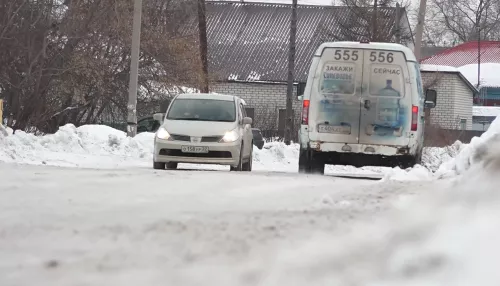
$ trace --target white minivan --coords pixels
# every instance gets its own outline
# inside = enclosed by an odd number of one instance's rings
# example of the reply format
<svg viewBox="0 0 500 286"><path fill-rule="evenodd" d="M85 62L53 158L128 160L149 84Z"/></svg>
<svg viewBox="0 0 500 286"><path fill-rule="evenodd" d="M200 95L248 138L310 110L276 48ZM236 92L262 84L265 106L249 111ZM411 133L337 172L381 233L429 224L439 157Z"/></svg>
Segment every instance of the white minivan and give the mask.
<svg viewBox="0 0 500 286"><path fill-rule="evenodd" d="M428 90L424 92L418 63L412 51L404 45L389 43L347 42L331 42L320 45L313 58L302 100L302 115L299 136L300 146L299 173L324 173L325 164L363 166L394 166L409 167L421 162L424 139L424 108L434 108L436 101L436 90Z"/></svg>

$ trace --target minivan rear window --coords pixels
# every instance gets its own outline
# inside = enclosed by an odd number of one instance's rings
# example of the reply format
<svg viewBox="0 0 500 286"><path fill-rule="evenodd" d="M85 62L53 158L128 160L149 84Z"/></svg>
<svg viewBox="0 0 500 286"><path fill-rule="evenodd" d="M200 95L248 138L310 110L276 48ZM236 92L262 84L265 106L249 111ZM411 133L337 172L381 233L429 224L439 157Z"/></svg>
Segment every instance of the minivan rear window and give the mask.
<svg viewBox="0 0 500 286"><path fill-rule="evenodd" d="M369 92L371 96L392 97L403 97L405 88L404 87L404 76L403 69L400 65L392 64L385 64L371 63L370 70Z"/></svg>
<svg viewBox="0 0 500 286"><path fill-rule="evenodd" d="M332 94L353 95L355 91L356 66L355 63L339 62L327 62L323 67L321 75L320 88L320 92L323 94Z"/></svg>

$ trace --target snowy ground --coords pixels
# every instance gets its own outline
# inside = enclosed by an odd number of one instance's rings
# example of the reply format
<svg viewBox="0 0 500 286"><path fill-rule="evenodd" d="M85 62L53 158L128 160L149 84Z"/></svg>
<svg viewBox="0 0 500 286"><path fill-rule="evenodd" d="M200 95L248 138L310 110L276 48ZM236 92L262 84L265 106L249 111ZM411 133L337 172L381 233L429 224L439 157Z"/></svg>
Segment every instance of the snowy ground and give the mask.
<svg viewBox="0 0 500 286"><path fill-rule="evenodd" d="M456 144L447 148L428 148L425 153L425 167L419 166L409 170L370 168L331 167L325 177L296 174L297 147L273 143L263 150L256 151L255 163L256 171L251 173L233 173L224 168L203 169L199 166L185 165L188 170L154 171L151 167L152 134L144 134L132 139L117 131L95 126L74 127L65 125L57 134L38 137L23 133L13 135L0 129L0 285L250 285L500 285L500 276L497 271L500 233L500 197L498 193L500 162L500 120L496 120L481 138L476 138L469 144ZM344 172L385 176L381 181L347 179L331 176Z"/></svg>
<svg viewBox="0 0 500 286"><path fill-rule="evenodd" d="M428 187L430 183L381 182L335 178L328 176L298 176L294 174L259 172L248 174L238 174L227 171L152 171L148 168L100 170L2 164L0 170L3 180L0 198L0 285L49 285L198 285L203 281L209 285L254 285L268 274L264 264L280 258L277 251L299 246L318 231L334 234L343 234L352 231L349 226L352 221L370 221L400 199L400 195L409 196Z"/></svg>

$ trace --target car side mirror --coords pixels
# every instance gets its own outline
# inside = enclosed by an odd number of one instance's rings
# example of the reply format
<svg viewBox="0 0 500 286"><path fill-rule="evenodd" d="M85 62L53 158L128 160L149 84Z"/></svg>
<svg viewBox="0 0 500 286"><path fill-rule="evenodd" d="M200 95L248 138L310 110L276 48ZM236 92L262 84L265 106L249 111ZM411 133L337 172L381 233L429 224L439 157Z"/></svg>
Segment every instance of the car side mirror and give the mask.
<svg viewBox="0 0 500 286"><path fill-rule="evenodd" d="M252 118L248 117L244 117L246 118L243 118L243 125L251 125L253 121Z"/></svg>
<svg viewBox="0 0 500 286"><path fill-rule="evenodd" d="M303 95L299 95L297 98L298 101L302 101L303 99Z"/></svg>
<svg viewBox="0 0 500 286"><path fill-rule="evenodd" d="M425 95L425 108L434 108L436 105L437 98L437 94L436 90L428 89L427 88Z"/></svg>
<svg viewBox="0 0 500 286"><path fill-rule="evenodd" d="M160 122L161 123L163 122L164 114L165 113L157 113L153 115L153 119Z"/></svg>

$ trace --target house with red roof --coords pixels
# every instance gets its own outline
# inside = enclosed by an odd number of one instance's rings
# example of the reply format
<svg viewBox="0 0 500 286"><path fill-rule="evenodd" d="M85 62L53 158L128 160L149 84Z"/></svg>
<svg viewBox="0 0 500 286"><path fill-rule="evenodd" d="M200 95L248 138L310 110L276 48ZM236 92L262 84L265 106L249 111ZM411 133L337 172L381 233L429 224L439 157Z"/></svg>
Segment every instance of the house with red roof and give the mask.
<svg viewBox="0 0 500 286"><path fill-rule="evenodd" d="M478 42L469 42L441 51L434 55L421 60L421 64L431 65L450 66L458 68L464 66L471 64L478 64L479 60L478 49ZM481 63L500 63L500 41L481 41L479 50Z"/></svg>
<svg viewBox="0 0 500 286"><path fill-rule="evenodd" d="M473 130L473 99L476 95L478 91L463 75L457 68L449 66L429 65L424 64L420 66L420 71L424 87L424 89L431 88L437 90L437 96L436 107L430 111L430 123L445 129L458 130Z"/></svg>
<svg viewBox="0 0 500 286"><path fill-rule="evenodd" d="M485 126L488 126L500 112L500 41L472 41L439 52L431 56L424 58L420 61L422 66L434 66L456 68L462 77L466 78L473 86L477 87L478 91L474 96L473 101L474 109L472 121L472 130L484 130ZM499 112L488 112L486 115L477 111L483 106L492 107L487 110L499 109ZM478 63L481 71L478 74Z"/></svg>
<svg viewBox="0 0 500 286"><path fill-rule="evenodd" d="M500 106L500 72L495 70L500 69L500 41L481 41L479 45L477 41L465 43L442 51L434 55L421 60L421 64L428 65L450 66L458 68L473 85L478 86L478 78L477 65L481 64L481 72L479 76L480 80L478 96L474 98L474 105L491 106Z"/></svg>

